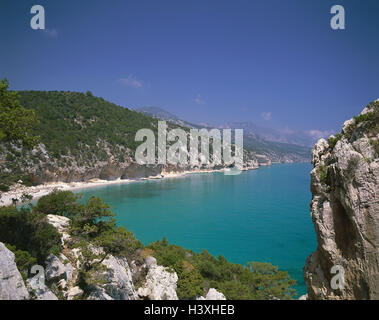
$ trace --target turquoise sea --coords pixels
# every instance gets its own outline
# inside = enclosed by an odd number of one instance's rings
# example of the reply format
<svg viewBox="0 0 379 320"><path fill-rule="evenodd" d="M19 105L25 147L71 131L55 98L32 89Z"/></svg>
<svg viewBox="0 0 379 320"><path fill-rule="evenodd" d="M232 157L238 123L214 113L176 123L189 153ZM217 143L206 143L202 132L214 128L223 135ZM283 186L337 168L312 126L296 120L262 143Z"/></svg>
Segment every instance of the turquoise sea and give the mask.
<svg viewBox="0 0 379 320"><path fill-rule="evenodd" d="M119 224L134 232L137 238L146 244L166 237L169 242L196 251L207 250L216 256L222 255L231 262L245 264L249 261L269 262L288 272L297 282L296 288L299 294L306 294L302 270L307 256L316 249L316 239L310 215L309 204L311 199L310 186L310 176L311 164L305 163L275 164L269 167L264 167L233 176L228 176L221 173L212 173L192 174L180 177L111 185L80 190L85 200L94 194L112 205Z"/></svg>

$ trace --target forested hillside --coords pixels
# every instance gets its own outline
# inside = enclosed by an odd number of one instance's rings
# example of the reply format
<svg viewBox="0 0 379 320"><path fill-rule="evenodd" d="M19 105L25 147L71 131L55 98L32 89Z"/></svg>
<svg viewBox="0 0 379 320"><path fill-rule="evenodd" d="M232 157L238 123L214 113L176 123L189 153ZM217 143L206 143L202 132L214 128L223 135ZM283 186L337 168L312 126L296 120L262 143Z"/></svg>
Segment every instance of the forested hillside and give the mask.
<svg viewBox="0 0 379 320"><path fill-rule="evenodd" d="M81 154L86 161L86 154L89 158L95 156L102 160L106 160L106 153L101 142L106 141L114 154L118 152L118 147L128 148L134 151L139 143L134 140L136 132L142 128L156 129L156 121L149 117L123 107L118 106L101 98L95 97L89 91L85 94L76 92L64 92L24 91L19 92L21 105L28 109L34 109L40 122L33 129L36 135L40 135L42 141L50 152L55 156L66 155L70 153L76 156ZM83 149L90 149L90 152L82 153Z"/></svg>
<svg viewBox="0 0 379 320"><path fill-rule="evenodd" d="M157 135L157 119L147 116L135 111L116 105L98 97L94 97L90 91L86 93L55 91L22 91L17 93L20 104L27 110L33 111L37 120L30 129L30 133L39 138L39 143L32 149L17 145L14 141L3 142L0 146L0 186L4 191L10 185L20 181L24 184L30 185L53 181L71 182L76 181L86 181L96 178L109 180L131 178L137 178L158 175L162 170L162 166L138 166L134 159L136 147L142 142L135 142L136 131L143 128L151 129ZM257 166L257 162L252 151L245 150L244 160ZM168 129L180 126L176 124L168 123Z"/></svg>

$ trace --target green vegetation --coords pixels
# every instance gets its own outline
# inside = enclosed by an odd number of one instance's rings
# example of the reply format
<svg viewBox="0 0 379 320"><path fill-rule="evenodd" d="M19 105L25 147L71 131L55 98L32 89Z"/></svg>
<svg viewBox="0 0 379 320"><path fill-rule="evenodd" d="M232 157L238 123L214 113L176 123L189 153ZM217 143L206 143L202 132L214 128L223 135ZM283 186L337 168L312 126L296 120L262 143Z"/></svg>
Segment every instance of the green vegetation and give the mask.
<svg viewBox="0 0 379 320"><path fill-rule="evenodd" d="M0 192L5 192L9 191L9 186L2 184L0 184Z"/></svg>
<svg viewBox="0 0 379 320"><path fill-rule="evenodd" d="M25 146L29 148L33 147L38 142L38 136L33 136L30 132L32 128L37 122L35 114L33 110L28 110L22 107L18 100L19 98L17 93L8 91L9 84L6 78L0 81L0 141L11 141L15 143L21 142Z"/></svg>
<svg viewBox="0 0 379 320"><path fill-rule="evenodd" d="M379 101L374 101L376 102L372 102L366 107L371 111L354 117L354 122L349 127L346 133L346 139L350 139L354 131L359 125L363 123L363 126L367 135L371 137L375 136L379 130Z"/></svg>
<svg viewBox="0 0 379 320"><path fill-rule="evenodd" d="M217 259L205 250L199 253L194 252L175 245L169 245L167 241L164 239L146 246L151 250L152 255L157 259L158 264L171 268L177 272L179 278L177 292L180 299L192 299L199 295L203 295L205 291L212 287L217 289L224 293L227 299L271 299L275 297L282 299L290 299L294 296L295 292L291 287L295 285L295 280L291 279L286 272L277 270L278 268L268 263L250 262L246 267L238 264L233 264L227 261L224 257L220 256Z"/></svg>
<svg viewBox="0 0 379 320"><path fill-rule="evenodd" d="M328 178L328 174L327 170L328 170L327 166L323 165L319 165L317 169L317 173L319 174L319 177L322 184L327 185Z"/></svg>
<svg viewBox="0 0 379 320"><path fill-rule="evenodd" d="M23 124L23 128L27 128L27 138L39 136L39 145L31 151L26 148L18 148L8 139L4 139L0 146L0 185L3 185L3 190L20 180L27 186L39 184L46 171L54 172L59 169L64 172L76 167L92 168L100 162L112 162L115 166L128 162L133 159L135 150L140 143L135 141L135 134L139 129L144 128L157 132L157 120L138 112L114 104L95 96L90 92L85 93L57 91L31 91L9 92L4 89L7 93L11 94L18 106L22 106L25 116L18 118ZM307 159L310 155L310 149L305 147L262 141L258 139L247 139L245 146L259 153L272 155L279 159L281 155L295 155L300 159ZM180 127L180 125L169 123L169 128ZM104 172L99 178L108 178L108 173ZM28 123L24 120L28 114Z"/></svg>
<svg viewBox="0 0 379 320"><path fill-rule="evenodd" d="M28 252L30 256L37 259L39 263L43 265L47 256L51 253L58 255L61 249L61 245L60 236L54 227L47 222L45 215L35 211L31 208L23 207L19 209L13 206L6 207L0 207L0 242L6 243L16 248L16 250L20 250Z"/></svg>
<svg viewBox="0 0 379 320"><path fill-rule="evenodd" d="M359 116L354 116L355 124L356 125L357 125L362 122L367 121L368 121L372 120L374 116L374 112L368 112L370 113L363 114L357 115Z"/></svg>
<svg viewBox="0 0 379 320"><path fill-rule="evenodd" d="M28 272L31 270L32 266L37 264L37 259L31 256L29 252L21 250L19 250L14 246L7 244L5 244L7 248L15 254L15 260L17 267L21 274L24 280L24 282L27 278Z"/></svg>
<svg viewBox="0 0 379 320"><path fill-rule="evenodd" d="M157 132L156 120L142 114L108 102L101 98L94 97L91 93L64 92L52 91L48 92L36 91L7 92L8 82L4 79L0 84L0 156L0 189L6 191L9 186L21 180L24 185L29 186L39 183L30 172L43 172L47 169L51 171L78 166L90 168L100 161L107 162L111 159L115 163L123 163L132 157L136 148L141 143L135 141L135 133L142 128L147 128ZM38 145L33 151L29 148L35 145L38 140L42 145ZM24 143L25 148L16 144L19 140Z"/></svg>
<svg viewBox="0 0 379 320"><path fill-rule="evenodd" d="M367 127L368 135L371 137L375 137L379 131L379 101L377 101L370 103L368 106L369 109L373 111L367 114L370 114L369 119L364 120L367 121Z"/></svg>
<svg viewBox="0 0 379 320"><path fill-rule="evenodd" d="M50 214L59 215L65 216L69 218L74 215L80 210L80 206L77 201L80 197L79 195L75 195L74 193L69 191L65 191L53 190L49 195L44 196L39 199L35 208L36 211L46 214Z"/></svg>
<svg viewBox="0 0 379 320"><path fill-rule="evenodd" d="M110 255L126 257L142 263L145 254L149 252L156 257L159 263L177 272L179 278L178 285L178 296L183 299L192 299L204 294L212 286L225 294L228 299L269 299L273 298L290 299L295 293L291 287L296 283L286 273L267 263L250 263L246 266L229 263L221 256L217 259L207 252L195 253L178 246L170 245L164 240L153 243L145 248L134 236L131 232L117 225L110 207L98 198L92 197L85 204L79 203L79 197L71 192L54 191L50 194L41 198L35 206L31 205L18 208L14 206L0 207L0 241L5 243L15 254L17 264L21 272L36 263L45 265L46 257L51 253L58 255L62 251L60 234L47 221L46 215L51 214L66 216L71 219L69 229L70 237L69 248L81 248L79 279L78 284L87 293L92 285L106 281L98 276L105 267L102 263ZM140 143L134 140L136 132L143 127L157 132L156 120L93 96L91 92L83 93L54 91L48 92L33 91L9 92L7 80L1 80L0 88L0 191L7 191L11 185L20 180L27 186L35 183L29 172L31 166L37 172L75 166L91 167L98 161L108 162L111 157L116 162L126 162ZM277 144L278 152L285 147L298 148L290 145ZM21 200L31 200L26 193Z"/></svg>
<svg viewBox="0 0 379 320"><path fill-rule="evenodd" d="M375 101L370 103L367 107L371 111L367 113L358 115L353 117L354 121L345 129L345 134L339 133L334 136L329 137L328 142L330 149L333 150L337 142L344 136L347 140L350 140L354 132L360 124L363 124L365 131L369 137L375 137L375 136L379 130L379 102ZM377 141L373 139L369 141L375 148L375 141Z"/></svg>
<svg viewBox="0 0 379 320"><path fill-rule="evenodd" d="M332 150L340 139L342 138L342 134L341 133L337 133L337 134L334 135L336 136L330 136L328 139L329 148Z"/></svg>
<svg viewBox="0 0 379 320"><path fill-rule="evenodd" d="M80 248L81 252L81 256L79 260L82 266L79 272L79 285L88 294L92 285L102 283L106 280L99 277L99 272L104 271L105 267L102 263L109 255L131 257L136 254L137 250L143 247L142 243L136 239L132 233L124 228L116 226L115 216L110 209L109 205L103 202L100 198L92 197L84 204L79 203L79 196L69 191L62 191L54 190L52 193L40 198L35 208L36 212L66 216L71 219L69 228L69 232L71 236L70 248Z"/></svg>
<svg viewBox="0 0 379 320"><path fill-rule="evenodd" d="M135 133L142 128L148 128L156 131L156 122L154 125L152 119L139 113L116 105L87 93L51 91L47 92L39 91L20 91L19 95L21 104L29 110L34 110L40 122L33 128L33 132L41 134L41 140L45 145L49 153L56 157L70 154L86 162L95 159L108 160L104 147L105 140L111 152L120 156L123 152L122 147L134 150L140 143L135 141Z"/></svg>

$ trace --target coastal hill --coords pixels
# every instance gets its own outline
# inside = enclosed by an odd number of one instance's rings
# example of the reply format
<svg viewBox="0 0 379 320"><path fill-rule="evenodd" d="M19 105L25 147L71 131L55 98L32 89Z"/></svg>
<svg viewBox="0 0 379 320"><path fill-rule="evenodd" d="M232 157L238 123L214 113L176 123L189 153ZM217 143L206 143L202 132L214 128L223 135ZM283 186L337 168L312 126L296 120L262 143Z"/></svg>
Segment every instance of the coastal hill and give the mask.
<svg viewBox="0 0 379 320"><path fill-rule="evenodd" d="M30 129L31 134L39 137L39 143L32 151L9 142L0 144L0 184L8 186L21 180L25 185L37 185L46 182L59 182L86 181L93 179L114 180L119 179L133 179L159 175L164 171L178 171L196 169L185 167L164 167L160 165L138 165L134 159L135 149L142 143L135 141L136 132L140 129L151 129L157 137L157 119L147 116L135 111L114 104L94 96L89 92L85 93L49 91L24 91L18 92L20 104L26 109L34 111L39 122ZM246 168L258 168L258 161L253 151L244 149L244 162ZM168 122L168 129L181 127ZM209 164L209 169L218 169Z"/></svg>
<svg viewBox="0 0 379 320"><path fill-rule="evenodd" d="M93 299L97 300L178 299L219 300L226 299L291 299L297 294L293 288L295 282L287 273L268 263L250 262L246 266L230 263L221 255L217 258L204 250L198 253L169 243L164 238L146 246L134 237L133 233L118 225L110 206L97 197L92 197L83 203L77 193L55 189L47 195L40 197L36 203L29 203L33 196L25 194L13 201L13 205L0 206L0 299L28 299L51 300ZM133 138L136 130L141 127L154 129L154 119L93 97L91 93L21 92L21 105L15 92L7 92L7 80L0 82L0 134L2 141L2 178L5 183L12 184L19 174L24 174L27 182L36 184L53 179L82 179L84 174L112 179L124 173L128 178L139 170L141 176L151 174L151 168L136 167L131 160L115 158L134 151ZM253 151L245 150L245 166L258 165ZM17 206L18 201L26 205ZM34 122L35 116L40 122ZM1 185L4 190L8 185Z"/></svg>
<svg viewBox="0 0 379 320"><path fill-rule="evenodd" d="M308 257L304 270L305 279L308 289L308 295L310 299L379 299L379 203L378 199L379 171L379 100L371 103L357 116L345 122L340 133L330 137L328 141L321 139L315 146L312 153L312 160L314 167L311 173L311 189L312 193L311 212L312 218L316 232L318 244L317 250ZM344 272L344 281L340 278Z"/></svg>
<svg viewBox="0 0 379 320"><path fill-rule="evenodd" d="M143 166L137 165L134 159L134 153L140 142L135 142L135 133L143 127L157 132L157 119L129 109L116 105L98 97L94 97L90 91L86 93L55 91L18 91L20 104L26 109L34 111L39 123L31 128L31 133L40 138L39 144L31 151L9 142L0 145L0 184L5 191L8 186L19 181L26 185L36 185L48 182L60 182L87 181L92 179L115 180L119 178L124 179L133 179L159 175L164 171L191 170L195 168L164 168L160 165L153 165ZM272 162L283 162L302 161L306 159L306 154L300 155L291 145L283 146L282 150L275 150L268 145L262 150L263 143L256 145L249 144L249 141L245 141L244 159L246 168L256 168L261 164L267 165ZM184 122L181 125L169 122L169 128L179 127L189 130L188 124ZM212 167L204 169L218 169Z"/></svg>

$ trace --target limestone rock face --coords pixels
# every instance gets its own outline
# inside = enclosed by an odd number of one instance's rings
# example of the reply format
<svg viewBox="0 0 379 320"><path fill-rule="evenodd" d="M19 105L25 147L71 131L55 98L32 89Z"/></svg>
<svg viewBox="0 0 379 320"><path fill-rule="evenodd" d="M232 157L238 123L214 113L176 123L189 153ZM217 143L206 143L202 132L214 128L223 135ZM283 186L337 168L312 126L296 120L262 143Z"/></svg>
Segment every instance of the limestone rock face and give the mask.
<svg viewBox="0 0 379 320"><path fill-rule="evenodd" d="M126 259L124 258L117 258L111 255L103 262L107 269L101 275L107 282L104 284L97 285L89 297L89 300L136 300L138 296L135 290L130 269Z"/></svg>
<svg viewBox="0 0 379 320"><path fill-rule="evenodd" d="M43 283L39 283L38 275L34 277L27 280L27 287L29 291L33 290L36 296L37 301L38 300L58 300L58 299L54 293Z"/></svg>
<svg viewBox="0 0 379 320"><path fill-rule="evenodd" d="M63 264L61 261L62 260L68 260L62 255L61 254L61 260L55 256L55 255L51 254L47 257L46 264L46 271L45 269L46 276L46 280L48 281L52 281L52 280L56 281L62 279L69 281L71 280L73 271L73 268L70 263Z"/></svg>
<svg viewBox="0 0 379 320"><path fill-rule="evenodd" d="M70 219L63 216L61 216L49 214L47 217L48 222L57 229L57 231L61 234L61 238L62 246L66 240L67 241L70 237L67 230L69 225Z"/></svg>
<svg viewBox="0 0 379 320"><path fill-rule="evenodd" d="M223 293L220 292L213 288L210 288L206 296L204 297L200 296L202 297L197 298L197 300L226 300L226 298Z"/></svg>
<svg viewBox="0 0 379 320"><path fill-rule="evenodd" d="M176 272L169 272L165 267L157 265L155 259L149 257L146 259L148 271L145 284L140 288L138 290L138 295L142 298L146 298L150 300L179 300L176 292L178 277Z"/></svg>
<svg viewBox="0 0 379 320"><path fill-rule="evenodd" d="M330 144L323 139L319 140L312 151L312 161L314 168L311 173L311 189L312 193L311 214L316 232L318 245L317 250L308 257L304 270L305 279L308 289L308 299L379 299L379 200L378 196L379 176L378 142L379 138L379 102L376 101L364 109L359 117L345 121L341 135L329 139ZM344 271L344 281L335 281L342 278L341 266Z"/></svg>
<svg viewBox="0 0 379 320"><path fill-rule="evenodd" d="M19 300L28 299L29 295L24 283L21 275L17 268L15 261L15 255L11 251L7 249L3 243L0 243L0 300Z"/></svg>
<svg viewBox="0 0 379 320"><path fill-rule="evenodd" d="M78 300L83 294L83 290L81 289L77 286L74 287L73 287L68 291L68 295L67 300L73 300L77 298Z"/></svg>
<svg viewBox="0 0 379 320"><path fill-rule="evenodd" d="M226 299L223 293L220 292L213 288L211 288L208 292L206 296L206 300L226 300Z"/></svg>

